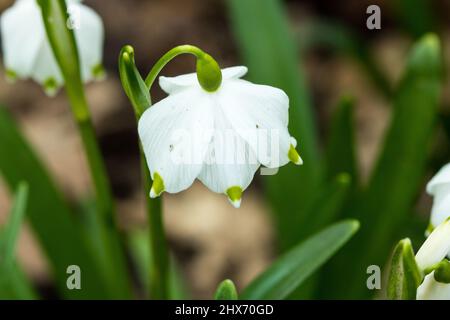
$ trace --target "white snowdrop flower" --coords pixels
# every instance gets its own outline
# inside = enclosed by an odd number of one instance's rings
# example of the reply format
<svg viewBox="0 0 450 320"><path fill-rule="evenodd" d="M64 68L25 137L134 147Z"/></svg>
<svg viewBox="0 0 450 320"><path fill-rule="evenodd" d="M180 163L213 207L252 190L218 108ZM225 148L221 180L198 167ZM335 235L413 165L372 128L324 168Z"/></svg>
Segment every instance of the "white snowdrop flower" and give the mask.
<svg viewBox="0 0 450 320"><path fill-rule="evenodd" d="M433 205L431 214L431 218L430 229L432 230L434 227L439 225L447 219L450 215L450 164L447 164L434 176L427 186L427 192L434 197L433 201Z"/></svg>
<svg viewBox="0 0 450 320"><path fill-rule="evenodd" d="M231 203L236 207L240 206L243 191L250 185L255 173L261 165L271 168L278 168L291 161L298 165L302 164L302 160L295 149L297 143L288 132L288 118L289 98L282 90L264 85L257 85L241 79L247 72L247 68L242 66L227 68L220 71L218 65L216 74L206 73L202 75L194 73L171 78L167 77L159 77L160 86L169 96L147 109L139 121L139 133L153 181L150 197L158 197L162 192L177 193L190 187L197 178L212 191L227 195Z"/></svg>
<svg viewBox="0 0 450 320"><path fill-rule="evenodd" d="M420 249L416 255L416 261L419 269L426 272L426 270L432 268L442 261L444 261L450 253L450 219L447 219L444 223L440 224L430 235ZM426 275L424 280L417 290L417 300L450 299L450 283L442 283L436 280L436 271L433 271Z"/></svg>
<svg viewBox="0 0 450 320"><path fill-rule="evenodd" d="M54 95L64 82L62 75L52 52L50 44L47 38L40 8L36 0L17 0L12 6L4 11L0 18L3 54L3 58L7 76L10 80L31 78L43 85L47 94ZM99 15L90 8L82 4L80 0L67 0L68 11L71 16L68 22L68 26L73 28L79 51L82 78L85 82L103 77L102 58L103 53L104 31L103 24Z"/></svg>

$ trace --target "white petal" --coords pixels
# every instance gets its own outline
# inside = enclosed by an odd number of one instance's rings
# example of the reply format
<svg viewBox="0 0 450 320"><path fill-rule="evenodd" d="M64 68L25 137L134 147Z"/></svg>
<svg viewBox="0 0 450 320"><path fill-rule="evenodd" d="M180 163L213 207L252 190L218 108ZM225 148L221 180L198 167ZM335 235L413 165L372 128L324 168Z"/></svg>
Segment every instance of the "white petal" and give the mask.
<svg viewBox="0 0 450 320"><path fill-rule="evenodd" d="M432 210L431 217L431 226L437 226L444 222L450 215L450 184L443 183L445 184L440 184L433 187L434 195Z"/></svg>
<svg viewBox="0 0 450 320"><path fill-rule="evenodd" d="M238 79L246 75L248 71L248 68L244 66L233 66L235 67L231 67L223 69L222 70L222 76L223 80Z"/></svg>
<svg viewBox="0 0 450 320"><path fill-rule="evenodd" d="M59 87L61 87L64 82L62 75L53 54L49 41L46 38L41 44L40 48L31 71L31 76L34 80L43 85L47 93L51 95L57 91Z"/></svg>
<svg viewBox="0 0 450 320"><path fill-rule="evenodd" d="M166 93L171 94L183 89L194 86L200 87L198 82L196 73L192 73L174 77L165 77L163 76L159 77L159 85ZM222 69L222 75L223 81L231 79L235 79L239 78L243 76L247 73L248 69L243 66L236 66L238 67L233 67Z"/></svg>
<svg viewBox="0 0 450 320"><path fill-rule="evenodd" d="M11 7L4 11L0 19L1 23L2 46L5 66L8 71L14 73L19 77L24 78L29 77L42 43L46 36L39 7L37 6L36 1L23 0L17 2Z"/></svg>
<svg viewBox="0 0 450 320"><path fill-rule="evenodd" d="M437 282L434 277L434 271L427 275L422 283L417 290L417 300L450 300L450 284L446 284Z"/></svg>
<svg viewBox="0 0 450 320"><path fill-rule="evenodd" d="M83 80L86 82L96 78L101 75L97 72L102 71L101 67L102 63L104 36L104 29L101 17L93 10L85 5L75 3L69 6L69 11L73 17L74 23L74 32L76 37L80 58L81 68Z"/></svg>
<svg viewBox="0 0 450 320"><path fill-rule="evenodd" d="M443 167L440 170L430 181L427 185L426 190L427 188L427 192L431 195L435 195L438 189L438 187L443 185L448 184L450 185L450 164L448 164Z"/></svg>
<svg viewBox="0 0 450 320"><path fill-rule="evenodd" d="M444 259L450 252L450 220L448 220L437 227L430 235L417 253L416 256L416 260L418 265L421 270L424 270L438 263Z"/></svg>
<svg viewBox="0 0 450 320"><path fill-rule="evenodd" d="M235 207L239 207L242 193L250 184L254 176L260 165L257 160L255 155L249 146L233 129L224 116L218 105L212 106L215 110L215 128L214 135L211 141L210 147L206 157L204 166L199 176L199 180L214 192L227 194Z"/></svg>
<svg viewBox="0 0 450 320"><path fill-rule="evenodd" d="M194 88L169 96L151 107L144 113L139 122L139 133L152 177L157 173L162 177L165 189L164 190L171 193L179 192L186 189L191 185L202 169L202 164L212 135L213 117L210 107L210 97L201 90Z"/></svg>
<svg viewBox="0 0 450 320"><path fill-rule="evenodd" d="M293 141L287 129L288 121L289 97L281 90L273 87L261 85L256 85L244 80L230 80L224 82L219 94L220 96L219 101L225 115L240 136L247 141L257 155L259 162L267 167L274 168L282 166L290 162L289 155ZM301 160L298 156L296 163L301 165Z"/></svg>

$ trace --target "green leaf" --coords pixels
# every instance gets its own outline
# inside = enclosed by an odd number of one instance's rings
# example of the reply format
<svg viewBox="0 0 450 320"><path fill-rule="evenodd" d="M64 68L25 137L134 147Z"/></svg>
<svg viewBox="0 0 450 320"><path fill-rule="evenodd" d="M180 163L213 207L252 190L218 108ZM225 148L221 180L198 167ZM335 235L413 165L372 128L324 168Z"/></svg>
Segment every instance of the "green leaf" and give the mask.
<svg viewBox="0 0 450 320"><path fill-rule="evenodd" d="M29 280L19 266L15 262L8 274L6 279L0 279L0 300L29 300L38 299L38 296Z"/></svg>
<svg viewBox="0 0 450 320"><path fill-rule="evenodd" d="M217 300L238 300L238 296L236 288L234 284L231 280L224 280L218 287L215 294L214 299Z"/></svg>
<svg viewBox="0 0 450 320"><path fill-rule="evenodd" d="M146 109L151 106L151 99L149 91L145 83L135 65L134 49L130 46L124 46L121 51L119 57L119 72L123 87L134 108L137 119L139 119Z"/></svg>
<svg viewBox="0 0 450 320"><path fill-rule="evenodd" d="M21 225L22 227L22 222L25 215L28 198L28 183L21 182L18 187L8 223L3 233L0 244L0 277L10 273L11 270L15 259L15 249Z"/></svg>
<svg viewBox="0 0 450 320"><path fill-rule="evenodd" d="M244 291L241 297L243 299L284 299L291 293L322 265L338 250L346 243L359 228L359 223L354 220L348 220L334 225L317 234L300 244L278 259L262 274L249 285Z"/></svg>
<svg viewBox="0 0 450 320"><path fill-rule="evenodd" d="M52 266L58 289L67 298L105 298L110 297L104 279L93 258L94 254L84 240L81 234L81 229L72 217L72 213L43 166L33 151L24 139L4 107L0 107L0 149L9 151L0 155L0 171L10 189L16 189L21 181L27 181L30 191L27 216L40 243ZM67 267L74 264L79 265L83 273L83 290L68 290L66 286L67 275L66 271Z"/></svg>
<svg viewBox="0 0 450 320"><path fill-rule="evenodd" d="M351 177L346 173L340 173L333 180L325 184L316 195L312 202L312 204L307 210L308 214L304 216L304 220L298 220L294 223L298 226L305 225L308 227L299 229L294 237L303 240L321 230L328 225L337 221L340 217L341 211L349 195L351 183Z"/></svg>
<svg viewBox="0 0 450 320"><path fill-rule="evenodd" d="M280 88L286 92L290 99L290 132L299 142L298 150L305 164L301 167L291 165L284 167L274 176L266 176L268 195L274 209L278 226L281 246L285 249L293 245L298 241L290 241L290 235L295 234L300 226L293 224L295 216L305 214L304 209L319 184L321 172L317 142L315 122L302 68L298 61L298 51L294 43L293 36L290 31L286 15L279 0L228 0L233 29L244 61L249 68L249 77L251 81Z"/></svg>
<svg viewBox="0 0 450 320"><path fill-rule="evenodd" d="M28 200L28 184L23 182L18 186L15 198L10 215L8 216L10 217L5 229L0 230L0 299L18 299L22 300L27 299L35 299L37 296L32 286L20 268L15 262L15 250L21 225L26 212L26 208Z"/></svg>
<svg viewBox="0 0 450 320"><path fill-rule="evenodd" d="M442 85L442 57L438 38L434 35L426 35L414 46L409 57L405 74L396 95L391 124L384 141L384 145L368 186L361 196L353 200L353 208L349 213L360 221L362 226L360 233L345 250L334 259L328 270L331 277L323 283L327 294L326 298L366 298L374 294L365 287L366 269L368 265L384 265L396 238L398 239L405 223L410 219L409 215L423 180L426 163L433 135ZM347 265L350 258L353 264ZM346 287L345 291L338 289Z"/></svg>
<svg viewBox="0 0 450 320"><path fill-rule="evenodd" d="M433 1L423 0L393 0L390 4L396 17L395 17L399 24L414 37L419 37L423 35L427 32L436 31L436 22L438 19L434 14Z"/></svg>
<svg viewBox="0 0 450 320"><path fill-rule="evenodd" d="M328 136L329 137L326 150L326 172L329 179L334 177L344 172L349 174L354 184L357 184L358 178L358 173L355 146L355 131L353 119L354 100L351 97L347 96L342 98L332 118L330 130Z"/></svg>
<svg viewBox="0 0 450 320"><path fill-rule="evenodd" d="M136 265L138 274L141 284L143 284L144 290L147 296L149 295L148 288L152 288L149 284L150 280L149 270L154 258L154 254L151 249L148 230L137 230L139 231L134 231L129 235L127 243L133 260ZM169 280L169 299L178 300L182 300L189 299L186 286L180 270L174 261L171 261L168 274Z"/></svg>
<svg viewBox="0 0 450 320"><path fill-rule="evenodd" d="M422 281L423 277L417 265L411 243L410 239L404 239L399 242L394 251L391 264L391 268L389 276L387 292L388 298L392 300L415 300L416 298L417 289Z"/></svg>

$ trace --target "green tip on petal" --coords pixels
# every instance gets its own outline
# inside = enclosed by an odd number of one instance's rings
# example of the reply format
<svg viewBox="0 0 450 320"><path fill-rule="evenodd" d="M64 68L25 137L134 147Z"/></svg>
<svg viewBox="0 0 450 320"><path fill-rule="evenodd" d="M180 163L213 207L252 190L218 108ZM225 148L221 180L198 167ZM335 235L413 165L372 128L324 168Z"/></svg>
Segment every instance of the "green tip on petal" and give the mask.
<svg viewBox="0 0 450 320"><path fill-rule="evenodd" d="M164 186L164 182L161 176L156 172L155 172L153 176L153 182L152 187L150 193L150 197L153 198L159 197L164 191L165 187Z"/></svg>
<svg viewBox="0 0 450 320"><path fill-rule="evenodd" d="M52 77L51 77L44 81L43 85L45 92L48 96L53 97L55 96L58 90L58 85L56 79Z"/></svg>
<svg viewBox="0 0 450 320"><path fill-rule="evenodd" d="M97 80L101 80L105 79L106 75L105 69L101 63L98 64L92 67L91 72L93 77Z"/></svg>
<svg viewBox="0 0 450 320"><path fill-rule="evenodd" d="M302 165L303 163L303 161L295 148L291 143L288 153L288 157L290 161L297 165Z"/></svg>
<svg viewBox="0 0 450 320"><path fill-rule="evenodd" d="M226 193L228 196L230 203L236 208L240 208L243 191L241 187L237 186L236 186L229 188L226 192Z"/></svg>
<svg viewBox="0 0 450 320"><path fill-rule="evenodd" d="M18 79L18 75L17 74L14 70L9 69L7 70L6 71L6 77L7 81L13 83Z"/></svg>

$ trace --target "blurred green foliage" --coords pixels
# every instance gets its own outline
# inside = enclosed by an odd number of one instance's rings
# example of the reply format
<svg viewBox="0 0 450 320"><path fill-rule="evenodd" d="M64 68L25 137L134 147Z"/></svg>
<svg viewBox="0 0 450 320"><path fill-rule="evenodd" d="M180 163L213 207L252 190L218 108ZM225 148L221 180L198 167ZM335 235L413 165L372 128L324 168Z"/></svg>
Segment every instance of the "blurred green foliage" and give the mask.
<svg viewBox="0 0 450 320"><path fill-rule="evenodd" d="M430 153L431 139L440 119L449 136L450 120L444 114L437 118L443 71L441 49L437 35L422 35L435 28L430 7L425 0L414 0L415 6L404 0L393 1L399 20L412 37L420 37L412 48L400 83L392 86L378 67L366 41L338 22L313 21L296 36L291 29L281 0L227 0L232 27L242 58L249 67L249 78L255 82L282 88L290 97L290 131L299 141L299 149L305 165L299 168L291 165L281 169L277 175L264 178L266 194L276 222L281 257L248 286L239 297L245 299L325 298L371 298L375 294L366 287L367 267L371 265L385 266L395 243L409 231L415 236L425 228L425 222L414 215L414 204L424 179ZM11 192L18 190L10 221L0 232L0 299L29 299L38 297L34 289L15 260L14 249L17 233L25 214L48 260L59 295L64 298L81 299L130 297L125 267L137 269L137 280L142 287L142 297L151 296L150 274L155 273L154 260L158 256L150 246L148 232L133 232L127 235L127 243L119 243L114 223L107 219L94 219L98 206L110 212L107 196L102 197L105 203L89 202L84 205L82 215L75 213L65 199L5 108L0 107L0 172ZM305 78L302 56L308 49L322 45L358 61L378 89L392 104L392 118L377 161L368 183L363 186L358 170L355 138L354 111L359 105L347 92L333 113L325 143L319 141L316 125L314 105ZM54 43L59 43L58 57L70 72L77 73L76 64L69 63L64 51L74 47L73 34L53 30ZM404 243L395 250L391 276L406 275L410 253ZM187 298L186 290L178 270L173 264L168 272L170 280L169 298ZM68 291L66 268L73 264L80 266L83 273L83 290ZM235 299L237 294L233 283L224 281L216 292L216 299ZM391 287L388 292L391 297L412 297L411 288ZM110 240L114 242L111 260L102 257L104 246ZM51 7L49 1L40 0L50 15L63 12L62 7ZM129 96L143 83L132 84L129 77L124 89ZM131 55L130 69L121 69L122 74L138 75ZM83 88L76 88L69 95L76 105ZM332 224L343 219L358 219L361 224L360 232L351 240L359 225L353 220ZM150 100L150 96L132 100L133 105ZM109 230L103 240L95 225L100 223L100 230ZM124 253L129 252L130 264L125 266ZM24 180L30 189L19 187ZM412 272L409 284L417 280ZM69 45L61 45L65 40Z"/></svg>
<svg viewBox="0 0 450 320"><path fill-rule="evenodd" d="M310 37L302 42L302 48L316 44L325 45L357 59L361 63L382 92L393 100L393 118L386 134L384 144L368 185L360 185L355 157L354 127L352 118L355 102L348 98L343 99L332 119L330 133L322 161L314 127L310 125L314 114L310 96L307 92L302 65L291 56L296 53L294 35L289 32L282 2L277 0L229 0L229 6L235 33L244 60L250 68L250 76L253 81L274 85L286 91L291 98L291 132L299 141L299 149L305 161L305 167L282 169L278 176L267 179L266 188L278 227L282 252L315 230L317 226L345 217L357 218L361 223L361 232L328 264L315 284L309 284L304 290L311 291L305 297L336 298L368 298L375 294L366 288L367 267L373 264L384 266L390 254L393 245L410 222L412 207L423 182L432 136L435 129L442 82L442 59L439 41L435 35L427 35L421 38L412 49L401 83L393 91L376 65L365 44L343 27L335 27L325 23L314 24L306 34ZM345 172L349 178L336 180L343 185L335 190L334 196L330 196L329 180ZM352 187L342 202L344 182L351 179ZM327 209L318 210L315 204ZM322 213L324 217L324 223L320 223ZM299 173L294 170L311 172Z"/></svg>

